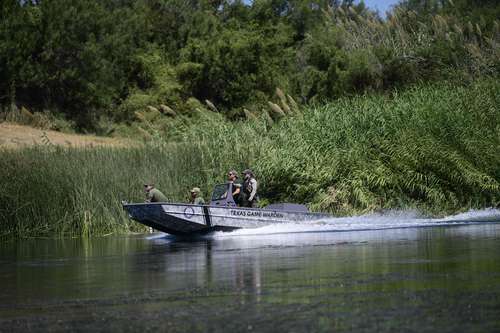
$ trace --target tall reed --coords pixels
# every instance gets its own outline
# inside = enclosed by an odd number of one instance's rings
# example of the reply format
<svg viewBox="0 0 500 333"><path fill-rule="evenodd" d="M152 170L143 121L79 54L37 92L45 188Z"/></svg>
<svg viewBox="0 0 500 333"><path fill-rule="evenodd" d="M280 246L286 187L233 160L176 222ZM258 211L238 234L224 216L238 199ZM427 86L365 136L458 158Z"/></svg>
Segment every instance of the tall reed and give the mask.
<svg viewBox="0 0 500 333"><path fill-rule="evenodd" d="M417 87L390 97L375 95L343 100L310 110L301 117L282 122L269 136L274 148L261 158L259 168L266 184L280 199L310 202L315 209L347 213L381 208L404 207L416 207L438 213L476 207L496 205L500 203L500 102L498 81L490 80L467 87L457 87L453 85Z"/></svg>
<svg viewBox="0 0 500 333"><path fill-rule="evenodd" d="M306 40L305 49L312 47L310 59L321 58L316 49L318 45L330 51L332 60L337 48L344 51L344 58L350 59L348 69L343 63L342 57L335 61L331 60L328 85L322 88L322 93L328 94L331 85L338 91L336 96L345 93L344 89L349 86L348 82L342 86L337 82L345 76L356 83L354 87L361 92L360 87L379 91L383 88L391 88L421 81L433 81L446 79L458 82L484 76L498 76L500 69L498 60L500 56L500 35L497 30L498 22L494 20L492 28L484 22L474 25L470 22L464 22L462 17L451 14L420 15L402 5L397 7L383 20L369 12L346 11L330 8L325 13L326 19L321 27ZM338 61L342 63L337 71L333 71ZM319 68L326 66L320 62ZM318 66L313 60L313 65Z"/></svg>
<svg viewBox="0 0 500 333"><path fill-rule="evenodd" d="M121 207L120 200L143 201L142 182L152 181L173 201L186 201L189 188L196 186L201 187L206 197L214 184L223 182L228 169L253 168L258 178L263 201L287 201L307 203L312 209L341 214L350 214L384 208L417 208L439 214L471 208L500 205L500 82L490 79L476 82L468 86L441 84L414 87L402 92L394 92L391 96L373 95L342 99L327 105L302 109L286 115L272 125L265 116L235 123L226 121L222 115L215 113L203 113L192 124L180 119L182 131L175 134L173 142L168 133L153 133L154 141L142 148L91 148L75 149L47 146L0 151L0 237L83 236L145 230L139 225L129 220Z"/></svg>

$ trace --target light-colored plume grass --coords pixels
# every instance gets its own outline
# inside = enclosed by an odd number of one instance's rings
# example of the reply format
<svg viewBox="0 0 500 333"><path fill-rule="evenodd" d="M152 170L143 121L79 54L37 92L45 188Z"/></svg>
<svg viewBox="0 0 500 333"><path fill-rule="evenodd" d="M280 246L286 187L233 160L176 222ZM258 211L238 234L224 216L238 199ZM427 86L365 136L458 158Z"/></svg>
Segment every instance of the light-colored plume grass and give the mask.
<svg viewBox="0 0 500 333"><path fill-rule="evenodd" d="M270 102L268 102L268 104L270 107L271 112L273 119L278 120L284 117L285 117L285 113L281 108L280 106L274 103Z"/></svg>
<svg viewBox="0 0 500 333"><path fill-rule="evenodd" d="M173 109L168 106L164 104L161 104L159 107L163 114L164 114L171 117L176 117L177 115L177 114Z"/></svg>
<svg viewBox="0 0 500 333"><path fill-rule="evenodd" d="M215 105L210 101L209 100L205 100L206 105L210 108L209 109L213 111L213 112L217 112L218 113L219 111Z"/></svg>
<svg viewBox="0 0 500 333"><path fill-rule="evenodd" d="M398 6L384 21L369 14L357 14L350 8L347 14L340 8L333 12L327 12L332 17L324 23L330 28L331 38L341 40L343 49L349 52L361 51L373 54L375 48L384 48L390 51L398 58L417 67L421 66L417 60L421 58L421 51L434 47L439 48L442 42L452 46L446 51L452 53L451 58L457 59L453 66L476 75L491 74L495 69L500 41L498 23L494 23L492 29L485 33L480 23L463 23L455 16L443 14L431 17L430 22L423 16L417 16L415 12ZM447 57L446 53L435 55ZM431 59L427 61L441 61L438 59ZM467 52L473 49L473 53ZM476 50L481 54L479 57ZM470 45L475 45L471 49ZM444 58L443 62L448 59Z"/></svg>

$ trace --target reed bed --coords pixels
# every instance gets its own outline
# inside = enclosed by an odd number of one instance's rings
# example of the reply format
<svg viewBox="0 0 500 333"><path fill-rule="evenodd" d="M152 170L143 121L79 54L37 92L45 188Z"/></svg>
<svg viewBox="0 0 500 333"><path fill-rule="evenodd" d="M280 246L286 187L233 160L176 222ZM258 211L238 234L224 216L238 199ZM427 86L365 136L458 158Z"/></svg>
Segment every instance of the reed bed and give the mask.
<svg viewBox="0 0 500 333"><path fill-rule="evenodd" d="M464 70L470 74L477 75L498 75L498 59L500 55L500 22L495 20L487 33L483 32L479 24L473 24L469 21L464 23L459 16L438 14L428 17L419 14L412 10L407 10L402 6L394 9L384 21L369 12L362 15L352 11L335 10L331 7L325 13L327 18L325 30L339 36L338 41L347 52L354 52L363 50L373 54L379 49L383 48L390 51L393 56L392 61L403 63L407 66L420 66L414 69L422 77L425 67L434 71L446 69L455 72L449 77L456 77L457 71ZM483 28L487 29L483 21Z"/></svg>
<svg viewBox="0 0 500 333"><path fill-rule="evenodd" d="M237 152L220 150L217 155L206 151L205 146L189 142L164 144L150 144L140 148L70 148L55 146L50 144L15 150L7 149L1 151L0 172L0 238L27 237L64 237L102 235L113 233L123 233L147 230L138 224L129 220L121 206L121 200L132 202L142 202L144 198L142 184L152 182L173 201L187 201L190 187L199 186L207 193L216 182L224 182L225 172L231 168L241 168L244 164L232 162L238 159ZM240 157L242 162L244 153L241 152ZM229 147L231 142L223 142Z"/></svg>
<svg viewBox="0 0 500 333"><path fill-rule="evenodd" d="M270 134L274 149L261 158L260 168L266 183L279 199L311 202L314 209L345 213L364 212L382 208L415 208L436 214L441 214L474 207L494 206L500 204L500 98L498 81L491 80L465 87L457 87L453 85L416 87L402 93L395 93L390 97L376 95L343 100L310 110L301 117L280 123L280 129Z"/></svg>
<svg viewBox="0 0 500 333"><path fill-rule="evenodd" d="M260 192L263 202L283 200L308 204L313 209L344 215L389 208L415 208L438 215L462 210L500 205L500 83L492 78L464 86L441 84L419 86L389 95L369 95L339 100L334 103L298 110L272 122L264 115L236 123L227 121L220 114L207 112L190 124L184 124L182 134L172 143L167 133L156 133L152 142L142 148L92 148L72 149L46 145L17 150L0 150L0 234L1 238L89 236L144 230L140 225L129 220L121 207L120 200L143 201L142 182L152 181L173 201L186 201L189 187L200 186L206 197L214 184L223 182L228 169L254 168L261 185Z"/></svg>

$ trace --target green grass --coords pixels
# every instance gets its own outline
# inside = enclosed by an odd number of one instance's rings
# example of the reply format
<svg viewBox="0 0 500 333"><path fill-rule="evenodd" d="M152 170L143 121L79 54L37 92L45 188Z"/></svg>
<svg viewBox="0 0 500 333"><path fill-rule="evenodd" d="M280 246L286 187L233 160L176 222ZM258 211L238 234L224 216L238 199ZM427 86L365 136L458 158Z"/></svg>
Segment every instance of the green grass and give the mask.
<svg viewBox="0 0 500 333"><path fill-rule="evenodd" d="M216 170L210 170L209 166L202 167L202 161L209 156L201 154L198 147L189 143L174 143L162 147L152 146L131 149L101 148L72 149L57 147L36 146L19 150L5 150L1 152L0 170L0 237L75 236L101 235L115 232L119 233L144 230L136 223L130 221L122 210L120 201L139 202L144 200L142 183L152 181L173 201L187 201L189 189L196 185L206 190L216 181L224 182L224 173L215 176ZM217 164L227 170L231 162Z"/></svg>
<svg viewBox="0 0 500 333"><path fill-rule="evenodd" d="M398 207L415 207L437 213L442 213L472 207L481 207L499 204L500 196L500 98L498 81L487 81L468 87L438 86L417 87L391 97L375 96L345 100L306 112L302 118L285 121L271 137L276 148L263 159L261 168L268 184L274 191L278 190L282 199L293 199L312 203L315 209L346 212Z"/></svg>
<svg viewBox="0 0 500 333"><path fill-rule="evenodd" d="M417 208L437 215L468 209L500 205L500 82L489 78L464 87L445 84L418 86L391 96L371 95L341 100L322 106L308 108L285 117L271 126L266 118L233 123L214 113L205 113L189 124L183 123L182 137L171 143L168 133L156 133L152 142L144 148L122 149L113 148L71 149L48 146L0 151L0 236L4 238L21 237L89 236L144 230L136 223L128 220L120 205L120 200L143 201L142 182L153 181L173 201L186 201L189 188L201 186L206 198L213 184L223 182L228 169L254 168L261 185L260 194L267 201L287 201L307 203L312 209L341 214L352 214L384 208Z"/></svg>

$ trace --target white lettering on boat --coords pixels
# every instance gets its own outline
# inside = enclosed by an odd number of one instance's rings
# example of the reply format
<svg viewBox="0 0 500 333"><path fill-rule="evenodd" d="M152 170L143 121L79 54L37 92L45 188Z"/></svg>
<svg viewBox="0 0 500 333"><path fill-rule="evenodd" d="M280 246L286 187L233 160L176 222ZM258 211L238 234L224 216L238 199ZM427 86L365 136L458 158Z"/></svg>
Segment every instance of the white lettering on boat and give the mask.
<svg viewBox="0 0 500 333"><path fill-rule="evenodd" d="M277 218L283 218L284 216L283 214L278 212L272 211L268 211L264 212L260 211L235 210L231 210L230 213L231 216L241 216L256 217Z"/></svg>

